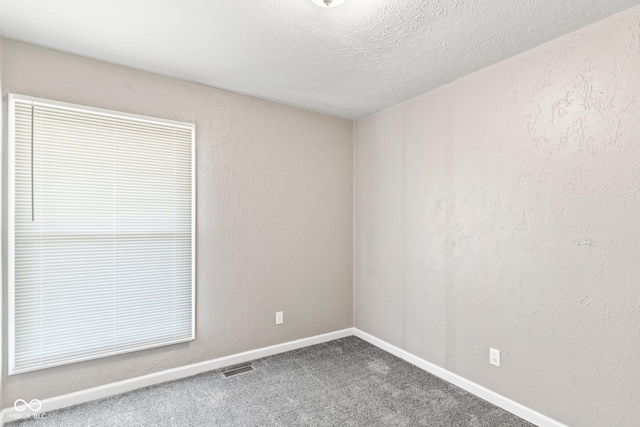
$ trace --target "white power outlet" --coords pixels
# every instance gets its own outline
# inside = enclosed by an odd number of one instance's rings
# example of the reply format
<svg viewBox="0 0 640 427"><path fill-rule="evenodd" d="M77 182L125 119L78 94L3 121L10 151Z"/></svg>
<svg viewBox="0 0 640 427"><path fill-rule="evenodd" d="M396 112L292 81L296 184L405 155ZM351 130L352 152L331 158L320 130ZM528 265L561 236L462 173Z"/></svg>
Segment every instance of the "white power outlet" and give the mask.
<svg viewBox="0 0 640 427"><path fill-rule="evenodd" d="M495 366L500 367L500 350L494 349L495 348L490 348L490 364L494 365Z"/></svg>
<svg viewBox="0 0 640 427"><path fill-rule="evenodd" d="M281 324L284 322L283 313L283 311L278 311L280 312L276 312L276 325Z"/></svg>

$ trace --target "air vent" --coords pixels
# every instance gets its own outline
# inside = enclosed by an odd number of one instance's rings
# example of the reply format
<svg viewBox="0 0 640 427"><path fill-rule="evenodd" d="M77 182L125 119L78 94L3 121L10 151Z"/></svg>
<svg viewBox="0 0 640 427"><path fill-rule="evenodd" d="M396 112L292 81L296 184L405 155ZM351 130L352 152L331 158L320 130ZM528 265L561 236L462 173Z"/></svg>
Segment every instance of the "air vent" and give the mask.
<svg viewBox="0 0 640 427"><path fill-rule="evenodd" d="M229 377L238 375L253 371L254 370L253 366L249 364L250 365L246 365L235 367L233 368L222 372L223 377L227 378Z"/></svg>

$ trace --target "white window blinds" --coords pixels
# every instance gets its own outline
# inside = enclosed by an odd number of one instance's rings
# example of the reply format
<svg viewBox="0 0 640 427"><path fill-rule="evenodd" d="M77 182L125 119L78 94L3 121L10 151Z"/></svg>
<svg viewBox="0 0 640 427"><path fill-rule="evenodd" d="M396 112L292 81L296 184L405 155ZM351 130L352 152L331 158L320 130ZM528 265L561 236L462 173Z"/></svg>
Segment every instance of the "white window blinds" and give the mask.
<svg viewBox="0 0 640 427"><path fill-rule="evenodd" d="M194 338L194 177L193 169L194 125L140 117L15 95L9 95L9 294L10 374L190 340Z"/></svg>

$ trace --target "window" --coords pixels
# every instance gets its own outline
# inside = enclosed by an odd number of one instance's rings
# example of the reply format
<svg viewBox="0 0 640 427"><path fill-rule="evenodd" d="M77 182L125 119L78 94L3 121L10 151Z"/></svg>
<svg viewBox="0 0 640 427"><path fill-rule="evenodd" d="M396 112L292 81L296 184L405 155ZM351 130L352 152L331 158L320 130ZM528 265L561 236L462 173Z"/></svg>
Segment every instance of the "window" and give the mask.
<svg viewBox="0 0 640 427"><path fill-rule="evenodd" d="M194 339L194 125L130 115L17 95L9 95L9 370L12 374L190 340Z"/></svg>

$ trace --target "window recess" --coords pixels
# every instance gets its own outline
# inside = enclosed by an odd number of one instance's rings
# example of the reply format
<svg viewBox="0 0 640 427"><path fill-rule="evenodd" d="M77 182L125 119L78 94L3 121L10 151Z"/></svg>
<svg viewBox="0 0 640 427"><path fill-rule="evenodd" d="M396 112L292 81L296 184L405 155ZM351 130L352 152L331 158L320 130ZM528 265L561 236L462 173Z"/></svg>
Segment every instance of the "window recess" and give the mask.
<svg viewBox="0 0 640 427"><path fill-rule="evenodd" d="M9 95L9 216L8 220L9 288L9 370L12 374L186 341L194 340L194 242L194 125L68 104L18 95Z"/></svg>

